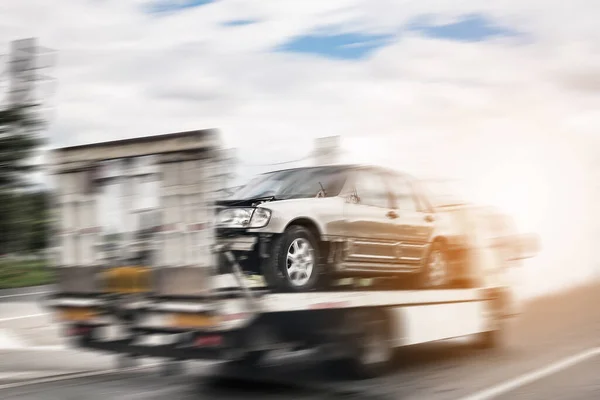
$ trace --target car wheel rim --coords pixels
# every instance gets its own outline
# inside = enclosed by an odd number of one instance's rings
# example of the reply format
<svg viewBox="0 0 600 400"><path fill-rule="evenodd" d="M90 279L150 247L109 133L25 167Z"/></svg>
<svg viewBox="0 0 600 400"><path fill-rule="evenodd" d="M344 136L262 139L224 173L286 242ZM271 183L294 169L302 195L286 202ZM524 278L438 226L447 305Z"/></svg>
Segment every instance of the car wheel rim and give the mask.
<svg viewBox="0 0 600 400"><path fill-rule="evenodd" d="M429 284L432 286L440 286L445 284L447 276L447 267L445 259L443 253L439 250L434 250L431 254L428 267L429 274Z"/></svg>
<svg viewBox="0 0 600 400"><path fill-rule="evenodd" d="M311 244L307 239L301 238L296 238L290 245L287 251L286 264L289 281L295 286L303 286L308 282L313 272L314 266L314 250Z"/></svg>

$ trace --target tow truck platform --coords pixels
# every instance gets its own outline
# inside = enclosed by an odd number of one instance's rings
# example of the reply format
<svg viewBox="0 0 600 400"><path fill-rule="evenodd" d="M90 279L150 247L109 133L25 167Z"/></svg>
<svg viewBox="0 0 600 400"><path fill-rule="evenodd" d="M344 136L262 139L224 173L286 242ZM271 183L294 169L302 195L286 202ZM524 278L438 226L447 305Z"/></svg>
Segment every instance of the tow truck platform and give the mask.
<svg viewBox="0 0 600 400"><path fill-rule="evenodd" d="M414 290L387 290L376 285L342 285L327 291L300 293L274 293L248 279L241 269L231 249L216 240L214 221L216 197L224 165L218 132L211 129L65 148L55 151L53 167L58 189L54 203L60 223L54 236L58 253L55 263L59 290L43 302L55 312L75 346L116 353L120 364L126 364L138 357L161 357L168 366L186 360L221 360L254 366L283 348L295 350L324 349L333 358L344 359L352 371L361 376L374 376L384 371L391 359L395 348L468 335L477 335L485 346L497 344L503 325L506 288L499 286L464 289ZM121 213L122 231L115 233L112 227L104 227L104 217L99 211L106 208L105 191L113 184L121 185L121 196L116 207ZM136 195L148 188L144 184L156 183L157 204L146 204ZM224 254L231 265L231 274L218 274L219 260Z"/></svg>
<svg viewBox="0 0 600 400"><path fill-rule="evenodd" d="M370 367L382 368L391 360L394 348L471 335L478 338L484 346L495 346L501 330L502 314L498 304L502 293L494 289L403 290L377 290L369 287L342 289L330 292L298 293L271 293L263 287L246 287L247 293L231 285L216 290L211 299L152 299L121 301L119 306L136 313L135 324L127 325L113 317L115 306L101 298L78 298L57 294L47 299L45 304L61 312L73 313L77 310L99 316L87 321L81 320L71 325L78 346L120 355L120 364L139 357L157 357L170 361L166 365L187 360L204 360L227 361L238 370L245 365L255 366L272 355L316 350L318 355L330 359L355 360L352 372L363 376L376 375ZM232 276L224 276L231 282L237 280ZM111 313L102 314L103 309L112 309Z"/></svg>

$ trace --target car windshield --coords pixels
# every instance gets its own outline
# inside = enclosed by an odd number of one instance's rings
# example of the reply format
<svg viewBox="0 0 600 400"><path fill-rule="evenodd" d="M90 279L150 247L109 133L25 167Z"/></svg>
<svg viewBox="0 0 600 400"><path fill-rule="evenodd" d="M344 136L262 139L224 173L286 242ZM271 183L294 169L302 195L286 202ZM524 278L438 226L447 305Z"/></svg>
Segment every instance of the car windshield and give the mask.
<svg viewBox="0 0 600 400"><path fill-rule="evenodd" d="M292 169L272 172L260 175L249 182L231 195L229 199L241 200L274 196L277 199L282 199L319 197L328 197L337 196L340 192L345 182L347 174L345 168L337 166L329 166L325 167L316 167Z"/></svg>

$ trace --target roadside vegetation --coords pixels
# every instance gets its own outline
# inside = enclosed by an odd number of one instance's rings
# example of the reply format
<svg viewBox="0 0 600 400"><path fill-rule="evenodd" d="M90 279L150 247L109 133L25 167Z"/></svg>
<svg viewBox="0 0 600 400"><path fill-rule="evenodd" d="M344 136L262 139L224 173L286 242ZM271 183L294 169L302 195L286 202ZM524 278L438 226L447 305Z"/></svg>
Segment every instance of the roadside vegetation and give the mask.
<svg viewBox="0 0 600 400"><path fill-rule="evenodd" d="M13 288L50 284L54 282L54 275L52 270L47 267L47 263L44 259L17 260L8 258L0 259L0 289Z"/></svg>

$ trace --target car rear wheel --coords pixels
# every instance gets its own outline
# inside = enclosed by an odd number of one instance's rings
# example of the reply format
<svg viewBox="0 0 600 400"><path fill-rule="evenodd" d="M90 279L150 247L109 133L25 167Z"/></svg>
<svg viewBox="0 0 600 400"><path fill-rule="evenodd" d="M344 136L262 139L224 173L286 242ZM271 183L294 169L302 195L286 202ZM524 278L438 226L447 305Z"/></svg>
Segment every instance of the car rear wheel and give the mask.
<svg viewBox="0 0 600 400"><path fill-rule="evenodd" d="M263 265L263 274L267 283L270 288L284 291L301 292L316 290L323 280L321 276L324 272L321 267L318 243L313 234L306 228L302 226L291 226L279 237L275 239L273 243L271 257Z"/></svg>
<svg viewBox="0 0 600 400"><path fill-rule="evenodd" d="M419 288L426 289L431 289L448 288L451 284L453 279L451 267L451 259L447 250L442 241L438 240L432 244L424 263L419 274L418 283Z"/></svg>

